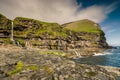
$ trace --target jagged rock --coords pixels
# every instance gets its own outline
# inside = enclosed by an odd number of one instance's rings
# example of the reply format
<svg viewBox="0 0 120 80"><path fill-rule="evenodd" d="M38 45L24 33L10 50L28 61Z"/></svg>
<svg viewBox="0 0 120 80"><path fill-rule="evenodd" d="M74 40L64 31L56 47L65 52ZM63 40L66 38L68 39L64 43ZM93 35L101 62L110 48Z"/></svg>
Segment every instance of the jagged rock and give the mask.
<svg viewBox="0 0 120 80"><path fill-rule="evenodd" d="M109 72L103 67L92 65L82 64L78 64L71 60L68 60L67 58L59 56L57 56L50 54L38 54L39 52L39 50L33 50L31 51L27 50L23 50L19 51L19 49L15 51L16 50L12 50L8 52L7 50L0 49L0 55L7 55L2 57L7 59L9 59L13 61L17 61L14 65L14 63L9 64L9 61L6 61L6 65L0 65L0 80L34 80L68 80L74 79L75 80L109 80L116 80L117 74L113 73L114 72ZM0 60L0 64L1 63L4 61Z"/></svg>

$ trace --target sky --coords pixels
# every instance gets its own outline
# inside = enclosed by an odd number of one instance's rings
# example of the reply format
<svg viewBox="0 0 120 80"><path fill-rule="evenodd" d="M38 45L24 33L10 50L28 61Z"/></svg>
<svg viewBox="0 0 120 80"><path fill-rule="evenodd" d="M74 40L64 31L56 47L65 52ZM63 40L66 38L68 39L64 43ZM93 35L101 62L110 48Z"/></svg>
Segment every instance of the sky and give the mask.
<svg viewBox="0 0 120 80"><path fill-rule="evenodd" d="M62 24L67 23L73 21L84 19L89 19L95 22L100 24L101 25L101 29L105 32L107 41L109 44L110 45L120 45L120 9L120 0L0 0L0 13L13 20L15 17L19 16L31 18L37 19L42 21L55 22Z"/></svg>
<svg viewBox="0 0 120 80"><path fill-rule="evenodd" d="M86 7L88 7L94 5L100 6L105 5L103 6L113 5L112 8L109 9L114 9L109 13L107 14L105 19L98 23L100 24L102 29L105 33L106 38L109 45L114 46L120 46L120 0L77 0L79 4L82 2L83 8Z"/></svg>

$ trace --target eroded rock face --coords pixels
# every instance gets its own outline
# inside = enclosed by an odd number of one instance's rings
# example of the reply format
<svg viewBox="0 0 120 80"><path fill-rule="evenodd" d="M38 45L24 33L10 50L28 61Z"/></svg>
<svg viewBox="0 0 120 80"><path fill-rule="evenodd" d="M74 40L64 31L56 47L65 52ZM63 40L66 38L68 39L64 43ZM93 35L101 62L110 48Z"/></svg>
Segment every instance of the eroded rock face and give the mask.
<svg viewBox="0 0 120 80"><path fill-rule="evenodd" d="M41 49L45 49L60 50L68 51L70 50L79 49L83 48L87 50L87 49L91 50L97 48L96 50L100 48L108 48L108 44L106 42L105 35L104 37L104 32L101 30L99 25L89 20L82 20L65 24L64 25L60 25L56 23L49 23L36 20L27 18L19 17L18 17L13 20L14 25L14 36L15 44L18 45L25 47L37 47ZM1 27L2 31L1 32L1 36L7 36L7 38L10 34L9 29L10 31L10 25L6 25L10 22L10 20L3 16L1 16L1 20L6 20L1 23Z"/></svg>
<svg viewBox="0 0 120 80"><path fill-rule="evenodd" d="M20 38L24 38L28 39L28 42L32 44L30 45L37 46L43 48L45 47L49 49L59 49L63 50L72 49L79 49L81 47L86 47L90 48L93 47L102 48L106 48L108 47L108 43L107 45L106 40L104 36L104 32L101 31L99 34L99 32L93 33L95 32L77 32L67 29L63 27L59 27L61 26L55 23L49 23L41 22L36 20L24 18L21 18L19 17L15 19L14 22L15 27L14 32L15 32L14 35L16 38L16 39L22 37ZM36 43L32 43L35 41L37 41ZM23 41L25 45L25 43L26 39L25 41ZM99 26L98 29L99 30L100 30Z"/></svg>
<svg viewBox="0 0 120 80"><path fill-rule="evenodd" d="M11 24L11 20L10 20L1 14L0 15L0 44L5 43L7 43L9 40L10 34Z"/></svg>

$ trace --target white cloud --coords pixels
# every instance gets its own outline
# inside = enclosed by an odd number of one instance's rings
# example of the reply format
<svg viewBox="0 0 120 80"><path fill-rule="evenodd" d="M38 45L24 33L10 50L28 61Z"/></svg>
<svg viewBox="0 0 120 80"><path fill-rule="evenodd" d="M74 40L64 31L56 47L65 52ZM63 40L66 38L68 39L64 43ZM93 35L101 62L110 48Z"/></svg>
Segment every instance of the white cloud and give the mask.
<svg viewBox="0 0 120 80"><path fill-rule="evenodd" d="M115 8L114 9L115 4L113 4L105 6L100 6L94 5L86 8L82 8L82 2L79 6L76 1L77 0L0 0L0 13L2 13L8 17L8 18L13 19L18 16L28 17L30 18L34 18L40 20L52 22L65 23L77 20L84 19L89 19L99 23L105 19L106 19L108 14L114 10Z"/></svg>
<svg viewBox="0 0 120 80"><path fill-rule="evenodd" d="M103 26L102 29L105 33L109 34L114 32L118 30L110 26Z"/></svg>
<svg viewBox="0 0 120 80"><path fill-rule="evenodd" d="M114 29L110 29L112 30L109 30L105 33L112 33L118 30Z"/></svg>
<svg viewBox="0 0 120 80"><path fill-rule="evenodd" d="M101 26L103 27L101 27L104 32L108 34L113 33L117 31L119 31L119 25L120 21L111 21L113 22L108 22L103 25Z"/></svg>
<svg viewBox="0 0 120 80"><path fill-rule="evenodd" d="M108 26L104 26L103 25L102 30L105 31L109 30L109 27Z"/></svg>
<svg viewBox="0 0 120 80"><path fill-rule="evenodd" d="M120 46L120 43L116 42L111 42L113 43L109 42L109 45L112 46Z"/></svg>

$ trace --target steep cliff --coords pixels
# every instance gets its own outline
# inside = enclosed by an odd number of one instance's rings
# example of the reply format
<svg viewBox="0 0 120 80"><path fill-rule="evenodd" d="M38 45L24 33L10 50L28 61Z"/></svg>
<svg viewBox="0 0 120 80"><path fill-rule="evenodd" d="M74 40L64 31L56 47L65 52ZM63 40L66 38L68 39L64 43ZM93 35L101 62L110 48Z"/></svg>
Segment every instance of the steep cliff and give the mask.
<svg viewBox="0 0 120 80"><path fill-rule="evenodd" d="M4 15L0 14L0 44L5 43L6 44L10 42L9 37L10 39L10 35L11 31L10 33L11 25L11 20L5 17Z"/></svg>
<svg viewBox="0 0 120 80"><path fill-rule="evenodd" d="M83 20L77 21L69 23L62 25L63 27L67 29L75 32L71 38L77 38L77 40L73 40L78 42L76 43L80 45L78 46L87 47L94 47L103 48L107 48L108 47L108 43L107 45L106 40L104 32L101 30L100 25L90 20L85 19Z"/></svg>
<svg viewBox="0 0 120 80"><path fill-rule="evenodd" d="M95 51L92 49L107 48L108 48L108 43L107 45L106 40L104 36L105 35L103 31L100 28L99 24L96 23L92 21L86 19L73 22L61 25L60 25L57 23L52 23L44 22L28 18L18 17L17 17L13 20L14 28L14 38L15 42L19 43L21 46L26 47L37 47L43 49L61 50L69 51L72 50L76 50L85 49L87 51ZM10 20L3 16L3 17L6 21L1 22L1 27L2 29L0 30L5 30L9 31L11 26L10 27L10 23L9 25ZM3 25L4 28L2 28ZM7 36L9 36L8 34ZM2 21L2 18L1 19Z"/></svg>
<svg viewBox="0 0 120 80"><path fill-rule="evenodd" d="M55 23L49 23L36 20L32 19L25 18L21 17L18 17L14 19L14 39L21 43L23 47L24 46L29 46L27 45L32 46L30 45L35 46L36 46L40 48L56 49L55 48L55 46L58 44L56 44L58 40L61 40L58 38L63 37L68 35L66 33L59 24Z"/></svg>

